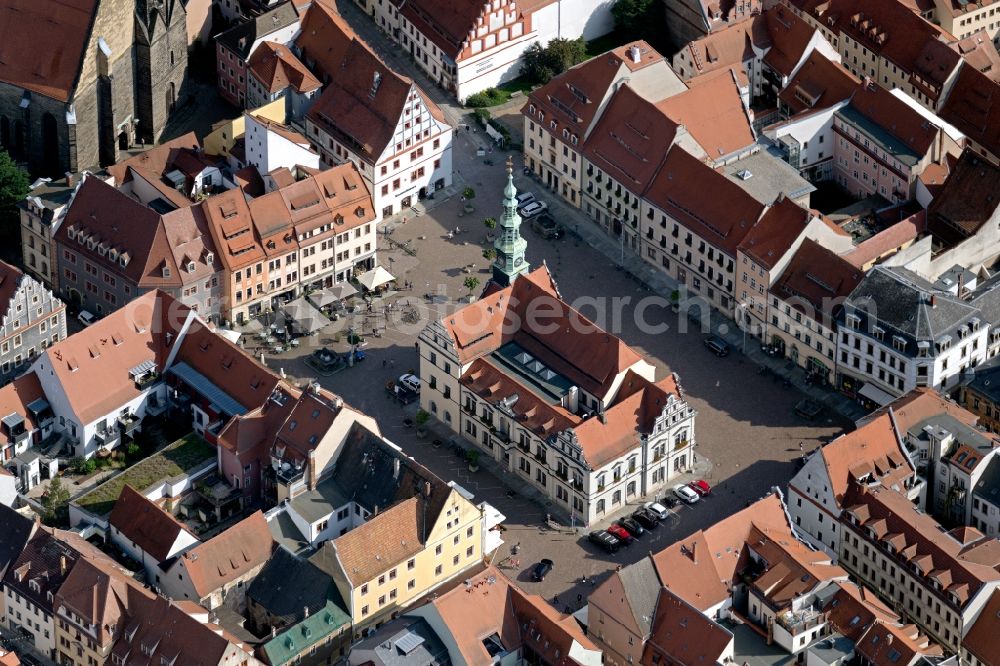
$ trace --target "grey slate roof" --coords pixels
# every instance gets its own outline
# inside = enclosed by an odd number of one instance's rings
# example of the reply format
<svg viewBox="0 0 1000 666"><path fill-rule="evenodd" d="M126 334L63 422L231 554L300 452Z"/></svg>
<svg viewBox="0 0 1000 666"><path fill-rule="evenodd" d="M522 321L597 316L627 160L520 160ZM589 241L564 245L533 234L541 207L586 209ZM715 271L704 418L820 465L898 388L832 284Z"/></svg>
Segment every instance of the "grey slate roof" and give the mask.
<svg viewBox="0 0 1000 666"><path fill-rule="evenodd" d="M982 364L974 368L974 374L972 379L968 383L969 388L987 397L1000 405L1000 360L995 359L987 363Z"/></svg>
<svg viewBox="0 0 1000 666"><path fill-rule="evenodd" d="M0 504L0 525L4 526L0 536L0 578L4 575L9 567L21 554L28 542L35 526L34 521L23 516L10 507Z"/></svg>
<svg viewBox="0 0 1000 666"><path fill-rule="evenodd" d="M350 666L430 666L434 665L445 666L451 663L448 651L436 633L424 619L404 616L381 627L367 638L352 647L349 657ZM414 647L410 647L418 642L413 639L423 639ZM404 653L403 649L411 649L410 653ZM402 638L404 643L396 644Z"/></svg>
<svg viewBox="0 0 1000 666"><path fill-rule="evenodd" d="M248 598L268 611L271 615L283 618L288 625L294 624L303 619L303 610L307 607L312 615L324 607L328 599L332 599L343 608L343 602L331 578L307 560L295 556L282 548L278 548L248 588L247 593Z"/></svg>
<svg viewBox="0 0 1000 666"><path fill-rule="evenodd" d="M251 54L250 50L256 40L271 34L294 23L300 19L293 2L285 2L273 9L247 21L237 25L216 36L216 40L228 49L234 52L241 60L246 61Z"/></svg>
<svg viewBox="0 0 1000 666"><path fill-rule="evenodd" d="M996 506L1000 506L1000 458L994 456L988 463L973 491L975 495L988 502Z"/></svg>
<svg viewBox="0 0 1000 666"><path fill-rule="evenodd" d="M893 334L906 340L905 354L917 356L917 341L936 341L949 334L957 342L956 331L976 317L985 322L983 315L977 307L939 289L910 270L897 267L875 266L851 294L840 319L850 312L861 318L860 330L871 336L874 325L885 329L885 343L891 345Z"/></svg>
<svg viewBox="0 0 1000 666"><path fill-rule="evenodd" d="M641 628L644 635L649 635L661 586L654 564L650 557L646 557L641 560L617 572L637 626Z"/></svg>

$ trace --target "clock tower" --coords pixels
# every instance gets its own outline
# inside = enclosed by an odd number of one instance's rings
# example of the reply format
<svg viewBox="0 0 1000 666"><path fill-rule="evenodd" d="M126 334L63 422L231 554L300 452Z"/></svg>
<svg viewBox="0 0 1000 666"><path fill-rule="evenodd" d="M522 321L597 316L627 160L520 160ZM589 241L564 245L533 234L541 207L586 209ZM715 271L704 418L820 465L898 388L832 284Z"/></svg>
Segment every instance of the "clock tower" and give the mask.
<svg viewBox="0 0 1000 666"><path fill-rule="evenodd" d="M521 219L517 211L516 189L513 183L513 167L512 158L508 155L507 164L507 183L504 191L503 214L498 226L499 234L494 243L496 258L492 267L492 281L503 287L511 285L517 276L528 271L529 265L525 259L526 241L520 234Z"/></svg>

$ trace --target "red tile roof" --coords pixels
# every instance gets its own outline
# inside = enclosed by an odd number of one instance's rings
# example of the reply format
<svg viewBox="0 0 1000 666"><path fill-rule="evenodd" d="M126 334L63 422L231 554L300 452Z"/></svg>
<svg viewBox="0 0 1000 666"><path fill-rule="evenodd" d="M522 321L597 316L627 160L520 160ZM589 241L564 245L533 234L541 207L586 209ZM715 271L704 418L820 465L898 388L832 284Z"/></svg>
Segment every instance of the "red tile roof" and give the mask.
<svg viewBox="0 0 1000 666"><path fill-rule="evenodd" d="M443 121L441 110L412 81L389 68L360 39L354 39L346 51L340 70L308 112L308 118L316 125L344 141L369 162L374 163L392 142L395 131L411 93L419 94L431 115Z"/></svg>
<svg viewBox="0 0 1000 666"><path fill-rule="evenodd" d="M1000 632L1000 590L995 590L980 612L977 619L968 630L962 641L962 648L968 651L982 664L1000 664L1000 641L996 640Z"/></svg>
<svg viewBox="0 0 1000 666"><path fill-rule="evenodd" d="M739 250L750 257L758 264L769 270L788 252L813 218L813 214L808 210L802 208L790 199L782 197L768 208L752 227L739 245Z"/></svg>
<svg viewBox="0 0 1000 666"><path fill-rule="evenodd" d="M843 503L846 512L853 516L860 527L873 526L879 539L887 535L900 535L905 543L897 549L912 563L920 565L924 575L935 571L938 579L943 579L942 592L956 595L959 608L964 608L983 586L1000 580L1000 541L991 537L983 537L970 544L963 544L939 528L939 524L934 518L922 512L905 496L894 490L883 487L868 487L853 482L845 493Z"/></svg>
<svg viewBox="0 0 1000 666"><path fill-rule="evenodd" d="M546 126L555 120L557 127L552 133L560 141L568 144L572 141L562 137L562 130L566 129L571 137L575 137L578 143L584 141L596 119L603 100L608 96L613 82L619 78L623 66L632 72L665 62L665 58L643 40L627 44L575 66L530 93L528 103L522 109L522 113L530 115L530 105L544 112ZM640 62L633 63L627 53L634 46L640 50Z"/></svg>
<svg viewBox="0 0 1000 666"><path fill-rule="evenodd" d="M1000 84L994 81L971 66L961 68L940 111L941 118L954 126L971 140L989 152L994 160L1000 159Z"/></svg>
<svg viewBox="0 0 1000 666"><path fill-rule="evenodd" d="M783 5L779 4L763 12L761 18L766 24L771 46L764 58L764 62L783 76L790 76L801 59L816 29Z"/></svg>
<svg viewBox="0 0 1000 666"><path fill-rule="evenodd" d="M766 208L736 184L682 149L675 147L669 151L663 164L645 197L654 205L714 246L735 257L737 247ZM703 197L703 192L712 192L712 198Z"/></svg>
<svg viewBox="0 0 1000 666"><path fill-rule="evenodd" d="M683 47L682 51L694 65L693 71L684 80L695 79L709 73L734 67L744 70L744 64L756 59L756 49L766 50L772 45L765 25L758 17L750 17L726 26L723 30L713 31L698 39L693 40ZM680 68L679 56L675 56L674 63Z"/></svg>
<svg viewBox="0 0 1000 666"><path fill-rule="evenodd" d="M22 375L0 388L0 418L13 414L17 414L25 419L25 428L29 433L38 427L33 415L27 408L30 403L45 396L37 375L33 370ZM9 443L13 443L12 437L0 432L0 440Z"/></svg>
<svg viewBox="0 0 1000 666"><path fill-rule="evenodd" d="M1000 81L1000 55L989 34L985 29L981 29L950 45L954 49L959 53L968 65L973 67L994 81Z"/></svg>
<svg viewBox="0 0 1000 666"><path fill-rule="evenodd" d="M619 182L637 196L641 196L651 181L676 135L677 125L656 105L643 98L628 85L623 85L613 95L599 121L584 143L583 153L587 160Z"/></svg>
<svg viewBox="0 0 1000 666"><path fill-rule="evenodd" d="M800 311L831 327L835 307L852 292L864 276L860 269L823 247L818 243L808 238L803 240L779 279L770 289L771 293Z"/></svg>
<svg viewBox="0 0 1000 666"><path fill-rule="evenodd" d="M779 100L789 108L791 115L810 109L824 109L849 98L860 85L860 81L839 63L830 60L818 50L814 50L779 94Z"/></svg>
<svg viewBox="0 0 1000 666"><path fill-rule="evenodd" d="M274 542L263 513L257 511L248 517L209 540L183 553L178 561L186 570L193 588L200 598L205 598L225 585L241 579L245 580L267 562L274 548Z"/></svg>
<svg viewBox="0 0 1000 666"><path fill-rule="evenodd" d="M106 169L109 174L115 178L115 185L120 186L131 179L128 169L136 169L152 174L158 179L164 175L181 155L200 150L200 143L194 132L189 132L181 136L170 140L135 155L122 160Z"/></svg>
<svg viewBox="0 0 1000 666"><path fill-rule="evenodd" d="M172 516L142 494L126 484L122 489L109 518L110 525L118 530L126 540L131 542L158 562L164 561L171 555L170 551L182 532L186 532L197 541L197 537Z"/></svg>
<svg viewBox="0 0 1000 666"><path fill-rule="evenodd" d="M275 93L289 87L299 94L319 89L321 85L319 81L291 51L288 47L276 42L265 41L260 44L251 56L248 62L249 73L257 79L268 93Z"/></svg>
<svg viewBox="0 0 1000 666"><path fill-rule="evenodd" d="M924 156L931 150L940 130L925 119L923 115L881 86L873 84L858 87L851 99L851 107L893 136L915 152L918 157Z"/></svg>
<svg viewBox="0 0 1000 666"><path fill-rule="evenodd" d="M0 10L0 32L4 37L0 42L0 81L64 102L72 98L84 57L97 57L85 52L91 35L91 27L98 10L97 0L65 0L58 2L41 4L27 0L4 0Z"/></svg>
<svg viewBox="0 0 1000 666"><path fill-rule="evenodd" d="M20 286L24 273L18 268L6 262L0 260L0 316L7 314L11 306L11 300L16 294Z"/></svg>
<svg viewBox="0 0 1000 666"><path fill-rule="evenodd" d="M724 663L723 656L734 639L731 633L667 588L662 588L656 604L656 613L649 639L645 647L641 663L645 666L653 666L657 664L709 664Z"/></svg>
<svg viewBox="0 0 1000 666"><path fill-rule="evenodd" d="M355 34L337 10L333 0L314 0L302 18L301 29L295 43L300 50L301 58L324 82L328 82L337 75L341 68L347 50L355 38Z"/></svg>

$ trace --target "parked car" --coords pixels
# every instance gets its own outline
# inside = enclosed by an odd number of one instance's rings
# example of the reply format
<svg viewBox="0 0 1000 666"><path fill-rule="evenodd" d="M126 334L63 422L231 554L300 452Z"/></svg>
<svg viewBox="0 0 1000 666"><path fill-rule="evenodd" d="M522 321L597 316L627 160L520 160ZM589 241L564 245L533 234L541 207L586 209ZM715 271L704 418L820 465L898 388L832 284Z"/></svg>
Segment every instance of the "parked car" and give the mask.
<svg viewBox="0 0 1000 666"><path fill-rule="evenodd" d="M592 531L588 536L588 540L601 548L607 552L611 553L615 553L621 544L620 540L605 530Z"/></svg>
<svg viewBox="0 0 1000 666"><path fill-rule="evenodd" d="M674 487L673 492L679 499L688 504L695 504L700 498L699 494L686 485L681 484Z"/></svg>
<svg viewBox="0 0 1000 666"><path fill-rule="evenodd" d="M632 518L636 520L641 526L648 530L654 530L659 524L658 518L641 507L632 514Z"/></svg>
<svg viewBox="0 0 1000 666"><path fill-rule="evenodd" d="M84 327L88 327L97 321L96 316L86 310L81 310L77 317L77 318L81 323Z"/></svg>
<svg viewBox="0 0 1000 666"><path fill-rule="evenodd" d="M800 401L794 406L794 412L798 415L808 420L813 420L819 416L823 409L822 405L817 402L807 398Z"/></svg>
<svg viewBox="0 0 1000 666"><path fill-rule="evenodd" d="M703 479L699 479L688 484L689 487L701 496L705 496L710 494L712 490L710 485Z"/></svg>
<svg viewBox="0 0 1000 666"><path fill-rule="evenodd" d="M665 506L670 509L675 508L678 504L678 500L675 496L671 495L666 495L662 499L658 500Z"/></svg>
<svg viewBox="0 0 1000 666"><path fill-rule="evenodd" d="M532 229L544 239L559 239L563 234L563 229L549 213L543 213L532 219Z"/></svg>
<svg viewBox="0 0 1000 666"><path fill-rule="evenodd" d="M657 502L647 502L642 506L647 511L654 514L659 520L665 520L668 518L669 514L668 510L661 504Z"/></svg>
<svg viewBox="0 0 1000 666"><path fill-rule="evenodd" d="M528 205L536 200L535 195L530 192L520 192L516 197L517 206L520 208Z"/></svg>
<svg viewBox="0 0 1000 666"><path fill-rule="evenodd" d="M554 565L553 560L545 558L540 561L535 567L532 572L532 579L536 581L543 581L546 575L553 569Z"/></svg>
<svg viewBox="0 0 1000 666"><path fill-rule="evenodd" d="M548 207L545 202L534 201L518 209L519 213L522 218L526 219L534 217L546 211Z"/></svg>
<svg viewBox="0 0 1000 666"><path fill-rule="evenodd" d="M727 356L729 352L729 345L720 337L716 335L710 335L705 337L703 342L706 348L707 348L721 358Z"/></svg>
<svg viewBox="0 0 1000 666"><path fill-rule="evenodd" d="M628 531L633 537L641 537L646 531L640 523L633 518L623 518L618 521L618 524Z"/></svg>
<svg viewBox="0 0 1000 666"><path fill-rule="evenodd" d="M420 389L420 381L418 377L412 374L405 374L399 377L398 383L407 389L414 392L419 393Z"/></svg>
<svg viewBox="0 0 1000 666"><path fill-rule="evenodd" d="M627 546L635 541L635 537L627 530L623 527L617 524L612 524L608 526L607 531L621 541Z"/></svg>

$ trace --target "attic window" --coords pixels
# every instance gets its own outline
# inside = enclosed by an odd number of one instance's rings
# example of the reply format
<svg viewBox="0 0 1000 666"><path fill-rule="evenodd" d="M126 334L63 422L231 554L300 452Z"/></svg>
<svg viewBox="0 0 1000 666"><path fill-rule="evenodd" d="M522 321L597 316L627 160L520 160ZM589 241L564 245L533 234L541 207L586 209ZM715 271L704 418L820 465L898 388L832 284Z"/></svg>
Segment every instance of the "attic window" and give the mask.
<svg viewBox="0 0 1000 666"><path fill-rule="evenodd" d="M297 426L297 422L296 420L292 420L289 424L289 431L293 431Z"/></svg>
<svg viewBox="0 0 1000 666"><path fill-rule="evenodd" d="M196 269L196 263L192 261L187 263L187 270L189 273L193 273Z"/></svg>
<svg viewBox="0 0 1000 666"><path fill-rule="evenodd" d="M123 252L119 258L119 262L122 267L126 267L129 262L130 258L129 254L127 252Z"/></svg>
<svg viewBox="0 0 1000 666"><path fill-rule="evenodd" d="M356 216L360 218L364 217L365 213L365 208L361 206L360 206L356 208L355 212Z"/></svg>
<svg viewBox="0 0 1000 666"><path fill-rule="evenodd" d="M67 230L67 236L69 240L75 240L77 234L76 230L74 226L70 226Z"/></svg>
<svg viewBox="0 0 1000 666"><path fill-rule="evenodd" d="M168 278L171 276L171 272L169 266L165 265L162 268L162 277L164 278Z"/></svg>

